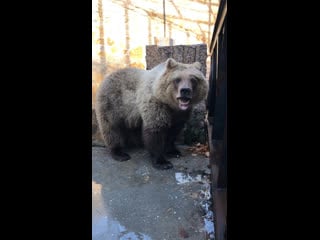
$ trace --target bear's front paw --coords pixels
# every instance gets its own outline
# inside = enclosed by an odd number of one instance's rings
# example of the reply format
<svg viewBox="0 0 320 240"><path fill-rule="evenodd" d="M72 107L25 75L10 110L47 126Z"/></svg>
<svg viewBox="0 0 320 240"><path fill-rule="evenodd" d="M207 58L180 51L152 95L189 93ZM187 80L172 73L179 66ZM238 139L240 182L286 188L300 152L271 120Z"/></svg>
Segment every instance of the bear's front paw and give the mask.
<svg viewBox="0 0 320 240"><path fill-rule="evenodd" d="M153 160L152 163L154 168L161 170L165 170L173 168L173 167L172 163L168 161L163 158L159 159L157 160L159 161Z"/></svg>
<svg viewBox="0 0 320 240"><path fill-rule="evenodd" d="M111 150L111 155L114 160L119 161L126 161L130 159L131 158L130 155L124 152L123 152L119 149L115 149Z"/></svg>
<svg viewBox="0 0 320 240"><path fill-rule="evenodd" d="M177 149L175 148L173 149L172 149L166 152L166 155L170 158L178 158L182 156L181 152Z"/></svg>
<svg viewBox="0 0 320 240"><path fill-rule="evenodd" d="M153 167L160 170L165 170L173 168L173 166L171 162L167 161L168 162L154 163L153 162Z"/></svg>

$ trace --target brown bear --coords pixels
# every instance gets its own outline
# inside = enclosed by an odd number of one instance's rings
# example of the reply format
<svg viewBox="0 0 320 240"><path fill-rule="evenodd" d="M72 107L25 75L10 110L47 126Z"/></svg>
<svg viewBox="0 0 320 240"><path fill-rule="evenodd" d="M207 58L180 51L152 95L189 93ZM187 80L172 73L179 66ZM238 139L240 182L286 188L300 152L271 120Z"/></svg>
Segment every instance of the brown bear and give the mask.
<svg viewBox="0 0 320 240"><path fill-rule="evenodd" d="M150 70L130 68L121 69L107 76L98 89L96 97L96 111L98 124L106 145L110 148L111 155L115 160L124 161L131 159L129 155L122 150L131 134L140 134L144 145L151 155L153 167L160 169L169 169L174 166L165 158L168 156L181 156L180 152L174 145L177 134L181 131L189 117L193 106L206 98L208 91L208 85L203 74L200 70L201 65L198 61L192 64L185 64L177 62L171 58Z"/></svg>

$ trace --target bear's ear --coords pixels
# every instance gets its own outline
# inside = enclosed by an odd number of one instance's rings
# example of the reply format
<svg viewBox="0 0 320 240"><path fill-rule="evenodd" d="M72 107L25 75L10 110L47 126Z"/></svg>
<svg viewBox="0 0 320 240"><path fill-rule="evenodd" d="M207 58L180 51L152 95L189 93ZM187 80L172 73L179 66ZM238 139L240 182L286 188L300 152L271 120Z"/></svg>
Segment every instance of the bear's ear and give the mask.
<svg viewBox="0 0 320 240"><path fill-rule="evenodd" d="M170 59L167 59L166 63L166 67L167 69L171 69L177 66L179 64L172 58L168 58Z"/></svg>
<svg viewBox="0 0 320 240"><path fill-rule="evenodd" d="M201 66L202 66L200 62L196 62L192 64L193 66L199 70L201 70Z"/></svg>

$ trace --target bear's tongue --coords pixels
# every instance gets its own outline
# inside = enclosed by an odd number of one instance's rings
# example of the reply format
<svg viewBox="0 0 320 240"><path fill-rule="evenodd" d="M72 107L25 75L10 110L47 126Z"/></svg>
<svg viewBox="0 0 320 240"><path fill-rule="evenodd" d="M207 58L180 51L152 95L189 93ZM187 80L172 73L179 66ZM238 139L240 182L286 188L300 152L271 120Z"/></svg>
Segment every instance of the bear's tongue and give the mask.
<svg viewBox="0 0 320 240"><path fill-rule="evenodd" d="M180 98L179 101L179 108L182 110L186 110L189 106L189 104L190 100L186 99L184 99Z"/></svg>

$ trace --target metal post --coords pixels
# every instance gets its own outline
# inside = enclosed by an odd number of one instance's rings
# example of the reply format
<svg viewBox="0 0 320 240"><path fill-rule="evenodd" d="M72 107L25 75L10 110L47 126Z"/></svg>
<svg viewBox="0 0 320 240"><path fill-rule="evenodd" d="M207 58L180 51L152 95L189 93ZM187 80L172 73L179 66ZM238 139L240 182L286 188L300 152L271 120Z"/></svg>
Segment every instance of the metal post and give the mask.
<svg viewBox="0 0 320 240"><path fill-rule="evenodd" d="M166 37L166 21L165 6L165 0L163 0L163 12L164 26L164 37Z"/></svg>

